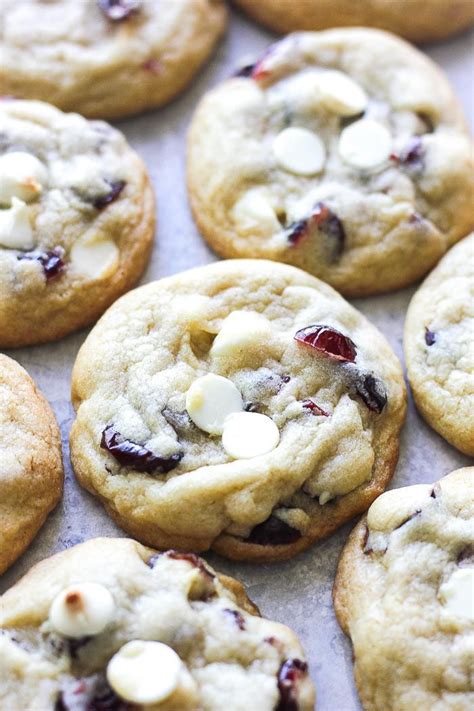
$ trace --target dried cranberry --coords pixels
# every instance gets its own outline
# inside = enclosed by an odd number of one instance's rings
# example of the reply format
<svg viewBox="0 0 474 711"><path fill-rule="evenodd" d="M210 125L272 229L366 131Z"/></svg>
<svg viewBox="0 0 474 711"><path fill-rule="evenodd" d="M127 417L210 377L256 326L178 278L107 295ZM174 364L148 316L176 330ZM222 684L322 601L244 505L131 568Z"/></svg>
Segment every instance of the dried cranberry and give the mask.
<svg viewBox="0 0 474 711"><path fill-rule="evenodd" d="M414 136L409 141L405 147L397 154L393 153L390 158L400 165L417 171L422 170L424 166L424 157L425 153L422 141L419 136Z"/></svg>
<svg viewBox="0 0 474 711"><path fill-rule="evenodd" d="M105 678L101 675L96 675L89 677L77 680L67 683L61 692L55 706L55 711L131 711L132 706L117 696L108 684Z"/></svg>
<svg viewBox="0 0 474 711"><path fill-rule="evenodd" d="M34 251L18 255L18 260L31 260L39 262L42 265L46 280L48 281L60 275L65 270L65 264L63 259L64 255L64 251L61 247L57 247L48 252Z"/></svg>
<svg viewBox="0 0 474 711"><path fill-rule="evenodd" d="M436 341L436 334L430 330L426 327L425 328L425 334L424 336L426 345L429 346L433 345Z"/></svg>
<svg viewBox="0 0 474 711"><path fill-rule="evenodd" d="M232 617L235 623L238 627L240 630L244 630L246 626L244 617L242 615L239 611L225 608L223 612Z"/></svg>
<svg viewBox="0 0 474 711"><path fill-rule="evenodd" d="M309 410L315 415L320 415L326 417L330 414L320 407L311 399L307 399L302 402L302 407Z"/></svg>
<svg viewBox="0 0 474 711"><path fill-rule="evenodd" d="M157 75L161 73L162 69L160 61L154 58L150 58L142 64L142 68L147 71L153 74Z"/></svg>
<svg viewBox="0 0 474 711"><path fill-rule="evenodd" d="M266 520L253 528L248 538L245 539L245 542L260 545L288 545L295 542L301 538L301 534L298 530L293 528L277 517L271 516Z"/></svg>
<svg viewBox="0 0 474 711"><path fill-rule="evenodd" d="M111 182L107 181L110 187L110 191L94 199L92 204L97 210L101 210L106 207L117 199L126 185L126 181L120 180L119 181Z"/></svg>
<svg viewBox="0 0 474 711"><path fill-rule="evenodd" d="M336 360L347 362L354 362L357 354L356 347L352 340L334 328L324 325L311 325L298 331L294 336L295 340L312 348L324 355Z"/></svg>
<svg viewBox="0 0 474 711"><path fill-rule="evenodd" d="M308 667L306 663L296 658L286 660L281 666L278 675L278 687L280 699L275 711L298 711L299 705L297 695L297 684L307 673Z"/></svg>
<svg viewBox="0 0 474 711"><path fill-rule="evenodd" d="M293 245L297 245L305 235L313 234L316 229L321 232L331 240L332 258L339 257L343 250L346 237L344 227L341 221L333 211L323 202L318 202L313 209L312 213L308 218L295 222L288 228L287 235L287 239Z"/></svg>
<svg viewBox="0 0 474 711"><path fill-rule="evenodd" d="M206 566L204 562L200 557L193 553L181 552L172 549L167 551L156 553L149 558L147 562L148 567L153 568L157 560L163 556L176 560L184 560L191 564L192 566L197 568L205 575L211 579L215 579L215 575Z"/></svg>
<svg viewBox="0 0 474 711"><path fill-rule="evenodd" d="M98 0L99 7L108 19L114 22L120 22L127 19L130 15L138 10L141 3L139 0Z"/></svg>
<svg viewBox="0 0 474 711"><path fill-rule="evenodd" d="M168 472L176 467L184 456L182 452L174 454L169 457L160 457L154 454L145 447L123 438L118 431L115 430L113 425L109 425L103 430L100 447L109 452L121 465L129 467L138 471L151 473L157 470L164 473Z"/></svg>
<svg viewBox="0 0 474 711"><path fill-rule="evenodd" d="M287 375L283 375L285 376L281 376L282 381L286 384L290 382L291 380L291 376Z"/></svg>
<svg viewBox="0 0 474 711"><path fill-rule="evenodd" d="M355 382L355 388L356 392L361 398L365 404L370 410L380 414L383 410L387 403L387 395L386 390L381 380L368 373L358 375Z"/></svg>

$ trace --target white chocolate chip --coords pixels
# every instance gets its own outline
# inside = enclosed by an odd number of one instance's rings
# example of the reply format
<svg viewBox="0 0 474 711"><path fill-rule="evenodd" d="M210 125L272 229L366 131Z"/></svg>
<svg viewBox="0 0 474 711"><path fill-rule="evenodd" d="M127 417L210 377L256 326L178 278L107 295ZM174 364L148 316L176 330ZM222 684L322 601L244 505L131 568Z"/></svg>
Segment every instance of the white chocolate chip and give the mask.
<svg viewBox="0 0 474 711"><path fill-rule="evenodd" d="M363 170L375 169L388 160L392 149L392 140L390 132L379 122L369 119L362 119L351 124L342 131L339 141L339 154L344 161L351 166Z"/></svg>
<svg viewBox="0 0 474 711"><path fill-rule="evenodd" d="M49 616L50 623L54 630L64 636L74 638L100 634L113 618L115 607L114 599L108 589L101 584L90 582L85 582L69 586L58 594L54 599L50 607Z"/></svg>
<svg viewBox="0 0 474 711"><path fill-rule="evenodd" d="M25 250L33 248L34 244L33 233L30 223L28 208L25 202L13 196L11 208L0 210L0 245L7 248Z"/></svg>
<svg viewBox="0 0 474 711"><path fill-rule="evenodd" d="M18 151L3 154L0 158L0 205L10 205L14 197L26 202L30 202L38 197L47 181L47 170L43 163L33 155L25 152Z"/></svg>
<svg viewBox="0 0 474 711"><path fill-rule="evenodd" d="M187 392L186 397L186 408L191 419L199 428L211 434L222 434L225 419L229 415L243 410L243 402L240 392L232 382L227 378L210 373L195 380Z"/></svg>
<svg viewBox="0 0 474 711"><path fill-rule="evenodd" d="M210 351L213 356L222 357L226 357L243 352L256 346L258 348L267 344L271 336L271 330L269 321L264 317L254 312L238 311L234 311L227 316L222 323L221 329L217 335L214 341Z"/></svg>
<svg viewBox="0 0 474 711"><path fill-rule="evenodd" d="M329 70L318 74L316 85L321 99L321 103L329 110L341 116L351 116L356 115L364 111L368 102L368 97L363 88L345 73L335 70Z"/></svg>
<svg viewBox="0 0 474 711"><path fill-rule="evenodd" d="M454 571L448 580L440 586L439 592L439 596L445 607L445 610L455 617L465 619L470 621L474 621L474 567L460 567Z"/></svg>
<svg viewBox="0 0 474 711"><path fill-rule="evenodd" d="M370 530L388 532L394 530L410 517L418 510L420 510L431 501L432 485L419 484L401 488L384 492L373 502L368 511L367 518L367 523Z"/></svg>
<svg viewBox="0 0 474 711"><path fill-rule="evenodd" d="M178 687L180 673L183 667L181 660L174 650L165 644L155 641L134 640L127 643L114 655L108 664L106 673L108 682L112 688L119 696L127 701L138 704L149 705L158 703L168 698Z"/></svg>
<svg viewBox="0 0 474 711"><path fill-rule="evenodd" d="M85 237L78 239L73 245L70 256L72 267L80 274L90 279L106 278L112 274L117 270L119 263L119 250L116 244L110 239L89 239Z"/></svg>
<svg viewBox="0 0 474 711"><path fill-rule="evenodd" d="M270 235L280 230L281 226L278 220L274 209L270 200L270 196L260 188L252 188L243 194L233 207L232 214L233 220L240 229L248 231L256 231L266 235Z"/></svg>
<svg viewBox="0 0 474 711"><path fill-rule="evenodd" d="M225 421L222 439L222 444L226 452L235 459L247 459L265 454L277 447L280 437L279 429L271 418L263 414L247 412L240 412L229 416Z"/></svg>
<svg viewBox="0 0 474 711"><path fill-rule="evenodd" d="M319 173L323 169L326 157L326 153L324 145L319 137L313 132L304 128L294 127L289 127L280 132L273 142L273 151L276 161L283 169L298 175L309 176Z"/></svg>

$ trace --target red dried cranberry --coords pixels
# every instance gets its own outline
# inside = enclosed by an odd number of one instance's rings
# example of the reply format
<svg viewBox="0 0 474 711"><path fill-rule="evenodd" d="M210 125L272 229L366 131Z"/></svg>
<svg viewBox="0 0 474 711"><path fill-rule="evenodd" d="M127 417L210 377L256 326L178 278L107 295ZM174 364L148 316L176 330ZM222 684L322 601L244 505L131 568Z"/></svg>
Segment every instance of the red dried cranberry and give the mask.
<svg viewBox="0 0 474 711"><path fill-rule="evenodd" d="M215 576L206 566L204 562L200 557L193 553L182 552L171 549L167 551L156 553L149 558L147 562L148 567L153 568L158 559L163 556L176 560L184 560L191 564L192 566L197 568L205 575L211 579L215 579Z"/></svg>
<svg viewBox="0 0 474 711"><path fill-rule="evenodd" d="M117 696L108 684L105 678L101 675L95 675L93 676L69 682L61 692L55 706L55 711L131 711L132 706Z"/></svg>
<svg viewBox="0 0 474 711"><path fill-rule="evenodd" d="M356 347L352 340L334 328L324 325L311 325L298 331L294 336L295 340L314 349L320 353L338 361L349 362L354 362L357 354Z"/></svg>
<svg viewBox="0 0 474 711"><path fill-rule="evenodd" d="M358 374L355 384L355 388L357 393L361 398L365 404L370 410L380 414L386 405L387 403L387 395L383 382L369 373L365 374Z"/></svg>
<svg viewBox="0 0 474 711"><path fill-rule="evenodd" d="M301 534L298 530L293 528L277 517L271 516L266 520L253 528L248 538L245 539L245 542L260 545L288 545L295 542L301 538Z"/></svg>
<svg viewBox="0 0 474 711"><path fill-rule="evenodd" d="M315 415L320 415L326 417L330 414L320 407L311 399L307 399L302 402L302 407L309 410Z"/></svg>
<svg viewBox="0 0 474 711"><path fill-rule="evenodd" d="M290 243L295 246L300 242L302 238L308 235L313 234L316 230L321 232L331 240L332 258L339 257L343 250L346 237L344 227L341 221L333 211L323 202L318 202L313 209L312 213L308 218L300 220L289 226L287 233L287 238Z"/></svg>
<svg viewBox="0 0 474 711"><path fill-rule="evenodd" d="M98 0L99 7L108 19L114 22L120 22L129 18L130 15L138 10L141 3L139 0Z"/></svg>
<svg viewBox="0 0 474 711"><path fill-rule="evenodd" d="M97 210L101 210L106 207L117 199L126 185L126 181L120 180L119 181L111 182L107 181L110 187L110 191L94 199L92 204Z"/></svg>
<svg viewBox="0 0 474 711"><path fill-rule="evenodd" d="M119 432L115 430L113 425L109 425L103 430L100 447L109 452L121 465L129 467L137 471L151 473L157 470L163 473L167 473L176 467L184 456L182 452L174 454L169 457L160 457L154 454L145 447L123 438Z"/></svg>
<svg viewBox="0 0 474 711"><path fill-rule="evenodd" d="M46 280L48 281L60 275L65 270L65 264L63 259L64 255L64 251L61 247L57 247L48 252L34 251L18 255L18 260L31 260L39 262L42 265Z"/></svg>
<svg viewBox="0 0 474 711"><path fill-rule="evenodd" d="M418 136L414 136L409 141L405 147L397 154L393 153L390 158L400 165L417 171L422 170L424 166L424 158L425 152L421 138Z"/></svg>
<svg viewBox="0 0 474 711"><path fill-rule="evenodd" d="M286 660L281 666L278 675L278 687L280 699L275 711L298 711L299 705L297 695L297 687L298 683L307 673L308 667L306 663L296 658Z"/></svg>
<svg viewBox="0 0 474 711"><path fill-rule="evenodd" d="M242 615L239 611L225 608L223 611L224 613L232 617L235 623L238 627L240 630L244 630L246 626L244 617Z"/></svg>
<svg viewBox="0 0 474 711"><path fill-rule="evenodd" d="M429 346L433 345L436 341L436 334L430 330L426 327L425 328L425 334L424 336L426 345Z"/></svg>
<svg viewBox="0 0 474 711"><path fill-rule="evenodd" d="M161 63L157 59L153 58L149 58L149 59L145 61L142 65L143 69L153 74L157 75L161 73L162 69Z"/></svg>

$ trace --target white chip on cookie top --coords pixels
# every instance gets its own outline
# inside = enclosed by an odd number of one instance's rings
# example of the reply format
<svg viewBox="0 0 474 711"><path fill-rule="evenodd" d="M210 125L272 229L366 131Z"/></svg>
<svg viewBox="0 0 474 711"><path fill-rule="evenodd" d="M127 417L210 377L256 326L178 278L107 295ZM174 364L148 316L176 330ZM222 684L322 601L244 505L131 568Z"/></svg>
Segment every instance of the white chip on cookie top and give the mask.
<svg viewBox="0 0 474 711"><path fill-rule="evenodd" d="M134 640L125 644L112 658L107 667L107 680L114 691L122 698L130 702L138 704L156 704L166 699L175 691L179 684L179 678L183 665L180 658L172 648L160 642L154 641Z"/></svg>
<svg viewBox="0 0 474 711"><path fill-rule="evenodd" d="M316 85L323 106L329 110L341 116L352 116L363 112L367 106L368 102L367 94L361 86L346 74L337 70L329 70L318 74Z"/></svg>
<svg viewBox="0 0 474 711"><path fill-rule="evenodd" d="M99 583L89 582L84 582L69 586L63 590L54 598L49 611L49 620L52 627L55 631L64 636L73 638L94 635L101 633L113 618L115 607L113 596L107 588Z"/></svg>
<svg viewBox="0 0 474 711"><path fill-rule="evenodd" d="M242 459L251 458L265 454L273 450L279 443L280 435L278 427L270 417L259 413L241 412L229 416L225 421L222 439L222 444L226 452L235 459Z"/></svg>
<svg viewBox="0 0 474 711"><path fill-rule="evenodd" d="M232 218L238 227L245 230L254 230L264 234L272 234L282 229L268 195L261 188L253 188L244 193L235 204L232 211Z"/></svg>
<svg viewBox="0 0 474 711"><path fill-rule="evenodd" d="M13 198L17 198L27 203L33 201L40 195L47 180L47 170L44 164L35 156L29 153L21 151L14 151L3 154L0 158L0 205L7 206L11 204Z"/></svg>
<svg viewBox="0 0 474 711"><path fill-rule="evenodd" d="M326 155L325 146L319 137L313 132L307 129L298 127L289 127L280 132L275 139L272 146L274 156L279 166L285 170L299 175L308 176L314 175L322 171L325 163Z"/></svg>
<svg viewBox="0 0 474 711"><path fill-rule="evenodd" d="M231 380L221 376L210 373L195 380L187 391L186 398L186 409L191 419L200 429L211 434L222 434L225 419L229 415L243 410L243 403L241 394Z"/></svg>
<svg viewBox="0 0 474 711"><path fill-rule="evenodd" d="M13 196L11 203L11 207L4 209L0 209L0 247L4 247L13 249L26 250L33 248L34 244L33 231L31 227L28 207L24 201Z"/></svg>
<svg viewBox="0 0 474 711"><path fill-rule="evenodd" d="M341 133L339 141L339 153L344 162L357 169L366 170L377 168L388 160L392 149L392 138L390 133L384 125L371 119L362 119L347 126Z"/></svg>
<svg viewBox="0 0 474 711"><path fill-rule="evenodd" d="M441 585L439 591L439 597L445 608L446 612L457 618L469 621L474 622L474 567L460 567L453 572L446 582Z"/></svg>
<svg viewBox="0 0 474 711"><path fill-rule="evenodd" d="M256 346L259 348L263 344L267 343L271 335L271 330L269 321L264 317L257 313L244 311L234 311L227 316L222 323L221 328L214 341L210 353L218 357L229 357Z"/></svg>
<svg viewBox="0 0 474 711"><path fill-rule="evenodd" d="M99 238L89 239L82 237L77 240L72 247L71 252L71 264L75 271L84 276L90 279L101 278L105 278L111 275L117 270L119 263L119 249L113 240L106 238L101 239Z"/></svg>

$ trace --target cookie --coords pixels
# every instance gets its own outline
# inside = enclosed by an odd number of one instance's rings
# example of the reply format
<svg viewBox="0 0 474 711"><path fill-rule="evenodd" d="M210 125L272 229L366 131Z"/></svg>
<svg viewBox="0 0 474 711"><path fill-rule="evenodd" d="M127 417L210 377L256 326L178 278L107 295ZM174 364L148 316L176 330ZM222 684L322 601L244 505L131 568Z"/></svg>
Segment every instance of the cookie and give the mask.
<svg viewBox="0 0 474 711"><path fill-rule="evenodd" d="M295 634L284 625L262 618L238 581L217 573L194 554L172 551L158 553L129 539L98 538L78 545L39 563L0 598L0 616L3 634L0 638L1 679L0 696L1 708L28 711L76 711L80 709L108 709L119 711L158 708L162 711L235 711L253 708L262 711L313 711L315 695L302 648Z"/></svg>
<svg viewBox="0 0 474 711"><path fill-rule="evenodd" d="M375 27L401 35L414 42L428 42L443 39L468 28L474 21L474 6L471 0L407 0L322 0L255 0L234 0L235 4L247 12L250 17L277 32L284 33L299 30L322 30L334 27L355 26Z"/></svg>
<svg viewBox="0 0 474 711"><path fill-rule="evenodd" d="M412 299L407 314L405 326L405 352L409 379L417 407L429 424L451 444L466 454L474 456L474 352L473 345L474 323L474 233L450 250L424 282Z"/></svg>
<svg viewBox="0 0 474 711"><path fill-rule="evenodd" d="M298 266L326 281L346 295L362 296L403 287L426 274L450 246L474 228L471 205L474 186L472 150L461 108L443 74L428 58L400 39L380 31L365 29L346 29L315 33L296 33L271 46L259 60L206 94L193 117L189 136L188 177L190 199L196 223L209 244L222 256L268 258Z"/></svg>
<svg viewBox="0 0 474 711"><path fill-rule="evenodd" d="M474 614L473 596L474 578L474 467L456 470L433 485L420 484L383 493L371 506L366 517L355 528L342 552L334 588L334 604L339 623L352 640L354 655L354 674L364 711L411 711L418 709L437 711L468 711L473 705L472 665Z"/></svg>
<svg viewBox="0 0 474 711"><path fill-rule="evenodd" d="M120 295L136 282L146 265L153 241L154 227L154 194L143 163L118 131L103 122L90 122L76 114L65 114L44 102L0 101L0 347L8 348L55 340L94 321Z"/></svg>
<svg viewBox="0 0 474 711"><path fill-rule="evenodd" d="M25 370L13 360L0 353L0 574L4 572L27 548L43 524L47 516L60 500L63 484L63 474L60 433L53 413L48 403Z"/></svg>
<svg viewBox="0 0 474 711"><path fill-rule="evenodd" d="M3 0L0 6L0 93L26 99L46 100L65 111L76 111L90 118L117 118L151 109L167 103L185 88L211 53L226 24L226 8L220 0L83 0L55 0L47 2L40 0Z"/></svg>
<svg viewBox="0 0 474 711"><path fill-rule="evenodd" d="M405 391L399 362L379 331L327 285L295 268L261 260L232 260L194 269L139 288L117 302L96 325L80 351L73 370L72 397L77 416L71 431L71 454L74 471L81 484L100 499L113 519L134 537L157 548L173 547L200 552L211 548L230 558L261 561L290 558L365 509L386 486L397 462L399 431L405 415Z"/></svg>

